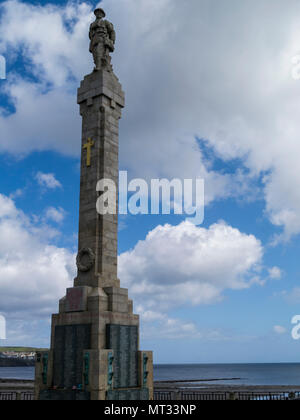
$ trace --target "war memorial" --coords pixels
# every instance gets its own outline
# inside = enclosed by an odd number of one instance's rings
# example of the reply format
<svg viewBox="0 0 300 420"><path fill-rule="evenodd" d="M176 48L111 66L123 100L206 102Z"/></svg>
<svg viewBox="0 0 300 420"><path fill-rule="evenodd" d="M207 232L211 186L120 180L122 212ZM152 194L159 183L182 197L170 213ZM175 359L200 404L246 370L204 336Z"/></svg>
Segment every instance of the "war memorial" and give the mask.
<svg viewBox="0 0 300 420"><path fill-rule="evenodd" d="M80 194L79 235L77 262L78 274L74 281L74 287L68 289L59 303L59 313L52 316L51 349L47 352L38 352L36 360L35 399L41 400L153 400L153 357L151 351L139 351L139 316L133 313L133 302L128 297L128 290L120 287L118 276L118 214L99 214L96 209L96 203L101 193L96 191L97 182L102 179L110 179L118 186L119 174L119 122L125 103L124 91L112 67L110 54L114 51L116 36L113 24L105 19L105 12L100 8L95 10L96 21L90 25L90 51L93 55L95 66L94 70L84 78L78 90L78 102L82 119L82 138ZM119 201L116 197L116 209Z"/></svg>
<svg viewBox="0 0 300 420"><path fill-rule="evenodd" d="M71 182L64 165L74 166L69 155L60 161L63 141L72 138L66 102L76 107L76 99L69 101L70 62L76 65L83 36L90 39L90 66L78 89L78 102L82 123L81 145L74 143L81 153L78 248L73 282L56 297L58 310L52 317L50 348L0 346L0 401L101 401L99 415L125 415L132 418L142 415L200 415L203 401L259 401L300 400L300 366L298 352L300 316L286 317L297 294L297 246L289 249L287 260L278 257L287 233L298 235L296 215L297 163L297 138L300 129L293 111L299 99L300 55L297 51L297 17L300 11L274 1L270 9L265 2L229 2L224 9L217 2L195 1L188 5L177 2L117 2L114 9L124 29L124 42L136 53L133 63L139 63L139 80L129 78L143 102L136 97L134 115L144 116L147 123L139 128L144 141L138 155L147 151L153 176L176 174L186 176L201 174L210 183L207 204L212 203L205 225L176 244L179 219L161 218L156 222L172 221L168 228L177 233L162 241L160 235L142 255L149 267L139 271L137 256L123 262L135 275L131 285L150 280L156 287L140 289L146 311L150 296L155 296L152 324L147 332L152 343L160 348L153 374L153 353L140 348L140 315L135 315L129 289L121 288L127 273L118 278L118 219L132 202L143 207L142 200L129 200L122 187L128 184L127 173L119 171L119 124L125 105L125 94L112 66L112 55L116 46L116 30L101 8L97 8L93 19L89 2L5 1L1 3L0 82L6 80L6 57L9 77L1 89L0 127L2 131L1 155L3 187L0 194L0 265L1 270L0 344L48 345L49 334L44 337L45 320L29 322L52 305L53 290L68 279L67 269L74 256L65 245L66 236L70 237L67 223L47 216L49 203L65 204ZM193 179L184 179L181 197L190 195L180 210L174 185L183 179L151 179L151 214L160 215L159 206L165 203L166 215L184 213L191 217ZM204 216L204 181L196 179L196 216L185 219L200 227ZM48 170L49 164L68 177L62 185L51 173L40 173L53 180L49 184L40 182L34 168ZM141 197L149 204L150 183L136 179ZM58 225L66 227L62 244L52 241L52 232ZM174 199L160 195L158 184L167 184L172 185ZM151 224L132 223L131 242L135 242L136 225L149 233ZM21 165L11 162L17 151L18 162L37 151L37 155ZM44 190L52 193L57 188L59 192L38 202ZM61 262L55 257L58 249L68 253ZM218 225L222 234L209 236L208 232ZM40 102L49 88L50 100ZM274 208L270 204L270 193L276 199ZM69 85L62 86L61 71ZM44 254L51 244L56 252ZM289 179L281 170L289 166ZM269 252L277 240L273 259ZM254 153L260 134L259 154ZM277 230L289 226L289 232ZM162 142L165 132L170 138ZM169 297L172 304L164 306Z"/></svg>

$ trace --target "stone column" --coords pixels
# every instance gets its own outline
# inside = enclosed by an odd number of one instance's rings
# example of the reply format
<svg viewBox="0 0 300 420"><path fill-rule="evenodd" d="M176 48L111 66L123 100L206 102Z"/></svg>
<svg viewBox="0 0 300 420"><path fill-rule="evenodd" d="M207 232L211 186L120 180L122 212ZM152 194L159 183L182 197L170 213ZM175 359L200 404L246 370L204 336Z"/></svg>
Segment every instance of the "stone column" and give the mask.
<svg viewBox="0 0 300 420"><path fill-rule="evenodd" d="M80 196L79 242L78 265L78 276L75 283L76 286L105 287L119 287L120 283L117 276L118 214L99 215L96 211L96 203L99 195L96 191L97 181L104 179L109 179L113 181L118 192L119 172L119 120L121 116L121 111L124 106L124 94L117 78L112 71L100 70L85 77L78 91L78 101L83 122L82 127L82 148ZM116 210L118 207L118 193L116 198Z"/></svg>
<svg viewBox="0 0 300 420"><path fill-rule="evenodd" d="M115 212L111 214L99 214L95 207L100 194L96 189L99 180L108 179L113 182L118 193L119 162L119 140L118 133L119 121L124 103L124 94L120 84L111 67L109 54L114 48L115 34L112 24L102 19L106 15L102 9L95 10L96 20L91 26L90 32L91 44L90 49L93 54L96 67L92 73L84 78L78 91L78 101L82 118L82 132L79 229L79 249L77 259L78 274L74 282L74 287L67 289L66 296L59 301L59 313L52 316L51 349L47 352L38 354L36 362L36 398L43 400L106 400L117 399L145 400L153 398L153 359L152 352L140 351L139 338L139 316L133 313L133 303L128 297L128 290L121 288L117 275L118 243L118 195L115 196Z"/></svg>

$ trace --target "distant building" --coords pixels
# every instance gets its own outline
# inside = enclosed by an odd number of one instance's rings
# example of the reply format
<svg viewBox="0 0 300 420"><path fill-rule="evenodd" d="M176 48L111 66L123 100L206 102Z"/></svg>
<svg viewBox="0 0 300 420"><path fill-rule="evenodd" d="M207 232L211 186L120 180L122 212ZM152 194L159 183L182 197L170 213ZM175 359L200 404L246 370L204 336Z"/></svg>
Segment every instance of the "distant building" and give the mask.
<svg viewBox="0 0 300 420"><path fill-rule="evenodd" d="M0 353L0 357L4 358L13 359L32 360L36 359L35 358L35 352L20 352L6 351L8 352L4 352Z"/></svg>

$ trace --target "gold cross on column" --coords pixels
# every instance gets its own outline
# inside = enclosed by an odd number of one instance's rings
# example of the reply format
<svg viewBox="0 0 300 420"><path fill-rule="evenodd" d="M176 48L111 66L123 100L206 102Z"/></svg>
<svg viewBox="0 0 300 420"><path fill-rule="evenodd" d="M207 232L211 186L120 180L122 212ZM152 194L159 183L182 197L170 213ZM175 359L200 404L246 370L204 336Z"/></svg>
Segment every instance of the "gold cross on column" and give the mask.
<svg viewBox="0 0 300 420"><path fill-rule="evenodd" d="M90 167L91 165L91 149L95 144L95 142L90 138L88 138L88 140L86 144L84 144L83 149L86 149L87 151L87 167Z"/></svg>

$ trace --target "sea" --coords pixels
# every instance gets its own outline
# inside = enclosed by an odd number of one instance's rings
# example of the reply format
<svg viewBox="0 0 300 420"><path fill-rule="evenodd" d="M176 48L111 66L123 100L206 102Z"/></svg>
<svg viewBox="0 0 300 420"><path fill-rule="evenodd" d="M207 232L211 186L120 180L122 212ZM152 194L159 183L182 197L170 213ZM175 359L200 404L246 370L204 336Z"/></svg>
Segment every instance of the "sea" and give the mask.
<svg viewBox="0 0 300 420"><path fill-rule="evenodd" d="M167 365L154 365L154 381L192 381L193 385L200 387L204 385L260 385L285 385L300 386L300 363L286 363L282 364L189 364ZM0 367L0 379L21 379L30 380L34 379L34 367L10 367L4 368Z"/></svg>

